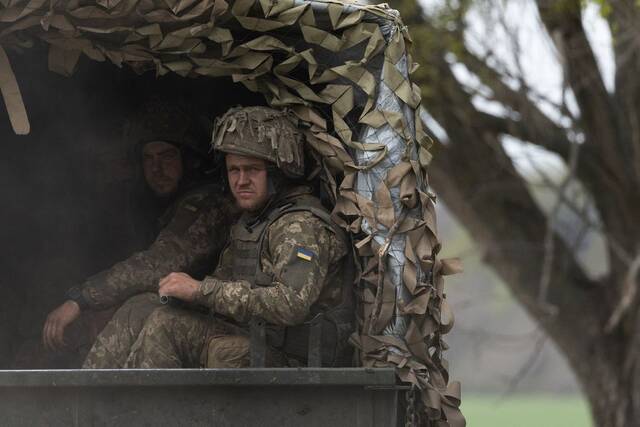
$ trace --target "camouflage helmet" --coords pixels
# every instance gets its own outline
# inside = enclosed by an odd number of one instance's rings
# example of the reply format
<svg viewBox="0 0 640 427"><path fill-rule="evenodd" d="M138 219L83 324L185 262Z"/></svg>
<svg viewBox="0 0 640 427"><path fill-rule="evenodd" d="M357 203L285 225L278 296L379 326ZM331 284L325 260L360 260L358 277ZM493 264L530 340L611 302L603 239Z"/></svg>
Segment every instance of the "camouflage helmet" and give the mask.
<svg viewBox="0 0 640 427"><path fill-rule="evenodd" d="M223 152L259 158L275 164L287 176L291 178L298 178L304 176L304 156L302 135L298 128L297 119L287 110L282 111L260 106L251 107L236 107L229 110L220 118L216 119L213 135L212 145L214 149Z"/></svg>
<svg viewBox="0 0 640 427"><path fill-rule="evenodd" d="M150 142L161 141L180 147L186 147L202 157L206 157L208 152L205 132L199 132L198 123L192 118L186 105L157 97L152 97L142 104L130 117L128 130L129 138L135 141L140 147Z"/></svg>

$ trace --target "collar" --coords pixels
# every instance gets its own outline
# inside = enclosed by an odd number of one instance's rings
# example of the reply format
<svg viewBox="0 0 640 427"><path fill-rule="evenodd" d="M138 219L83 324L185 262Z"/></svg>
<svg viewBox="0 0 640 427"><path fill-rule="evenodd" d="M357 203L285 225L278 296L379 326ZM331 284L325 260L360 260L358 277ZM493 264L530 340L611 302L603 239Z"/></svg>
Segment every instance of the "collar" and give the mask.
<svg viewBox="0 0 640 427"><path fill-rule="evenodd" d="M257 225L263 221L269 216L271 212L277 209L282 209L295 203L294 199L303 195L311 194L312 190L310 186L306 185L297 185L275 194L270 198L262 209L258 213L250 212L244 212L239 220L249 232Z"/></svg>

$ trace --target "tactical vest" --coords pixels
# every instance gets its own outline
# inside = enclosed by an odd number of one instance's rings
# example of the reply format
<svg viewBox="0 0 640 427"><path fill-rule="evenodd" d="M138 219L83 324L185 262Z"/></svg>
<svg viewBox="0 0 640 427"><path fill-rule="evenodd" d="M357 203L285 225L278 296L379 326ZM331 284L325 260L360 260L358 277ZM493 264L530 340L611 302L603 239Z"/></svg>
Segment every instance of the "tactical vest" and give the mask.
<svg viewBox="0 0 640 427"><path fill-rule="evenodd" d="M351 351L347 341L355 327L355 311L353 293L354 268L350 250L343 261L343 279L342 300L337 306L324 310L312 306L308 318L302 325L290 327L267 325L267 340L269 344L302 361L306 361L308 353L308 335L311 322L322 321L321 355L323 366L348 366L351 362ZM338 239L342 240L347 248L351 248L351 244L344 231L333 222L329 214L317 198L307 194L302 194L281 200L260 220L248 225L239 220L231 229L227 256L231 256L232 273L233 277L220 277L229 280L244 280L250 283L253 288L272 285L274 277L262 271L260 259L266 233L269 226L284 215L295 212L310 212L330 227Z"/></svg>

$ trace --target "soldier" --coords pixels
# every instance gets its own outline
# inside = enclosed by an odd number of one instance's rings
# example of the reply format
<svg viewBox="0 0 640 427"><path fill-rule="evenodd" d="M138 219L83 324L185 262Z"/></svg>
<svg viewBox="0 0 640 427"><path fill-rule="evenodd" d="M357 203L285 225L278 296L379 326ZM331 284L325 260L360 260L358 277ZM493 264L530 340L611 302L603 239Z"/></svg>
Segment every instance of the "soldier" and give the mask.
<svg viewBox="0 0 640 427"><path fill-rule="evenodd" d="M349 244L345 234L332 222L328 213L317 198L311 195L311 188L302 182L304 171L302 135L294 118L287 113L263 107L249 107L229 110L215 125L213 147L224 153L229 187L236 204L244 212L231 229L230 240L213 275L200 281L183 272L170 273L159 282L159 294L209 308L209 314L168 306L154 310L132 348L126 366L134 368L171 368L188 367L237 368L250 366L248 324L252 319L261 318L269 324L267 364L273 366L305 364L308 329L305 321L324 315L334 341L325 344L325 366L345 362L346 338L352 331L353 310L344 301L350 301L352 280L345 276L348 262Z"/></svg>
<svg viewBox="0 0 640 427"><path fill-rule="evenodd" d="M159 279L172 271L181 270L202 277L210 268L211 263L219 256L232 215L223 199L218 185L199 183L194 175L200 164L200 160L196 161L199 142L192 131L193 124L180 110L154 100L146 105L143 114L135 120L137 128L131 132L138 141L138 149L145 181L153 197L152 204L155 212L163 212L157 221L150 220L146 222L157 222L156 239L147 249L133 254L127 259L88 279L80 286L71 288L66 294L67 300L48 315L43 330L43 342L49 350L61 350L65 344L65 329L83 313L122 305L97 339L87 361L89 367L122 367L132 345L150 312L160 304L156 291ZM115 343L108 340L115 330L125 331Z"/></svg>

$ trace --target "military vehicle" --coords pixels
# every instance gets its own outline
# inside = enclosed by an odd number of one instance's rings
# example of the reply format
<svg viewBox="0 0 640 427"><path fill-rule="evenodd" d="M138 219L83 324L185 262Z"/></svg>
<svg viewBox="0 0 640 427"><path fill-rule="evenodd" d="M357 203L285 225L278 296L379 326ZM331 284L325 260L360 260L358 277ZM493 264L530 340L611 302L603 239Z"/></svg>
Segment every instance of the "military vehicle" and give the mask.
<svg viewBox="0 0 640 427"><path fill-rule="evenodd" d="M0 88L6 109L0 119L2 200L2 309L0 393L2 425L335 425L465 425L459 410L459 384L449 381L442 337L453 325L445 297L443 277L460 269L454 261L439 259L433 196L427 176L432 141L421 120L420 91L410 77L416 66L410 56L411 38L398 13L387 6L328 0L0 0ZM40 329L46 313L60 302L65 289L131 253L130 191L137 177L129 155L132 143L127 138L127 118L142 100L154 94L184 99L210 120L235 104L263 104L292 110L304 124L309 155L316 160L308 178L318 183L332 207L336 222L350 232L362 266L354 291L358 301L358 329L351 340L357 355L353 367L254 368L242 370L143 370L99 371L53 368L70 366L38 356Z"/></svg>

